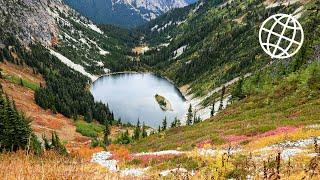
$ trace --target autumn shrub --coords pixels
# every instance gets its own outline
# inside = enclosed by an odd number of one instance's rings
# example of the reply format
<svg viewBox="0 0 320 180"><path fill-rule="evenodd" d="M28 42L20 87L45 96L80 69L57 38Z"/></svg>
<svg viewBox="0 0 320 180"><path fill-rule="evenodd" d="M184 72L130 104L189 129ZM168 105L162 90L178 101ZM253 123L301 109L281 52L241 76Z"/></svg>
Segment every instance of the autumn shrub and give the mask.
<svg viewBox="0 0 320 180"><path fill-rule="evenodd" d="M131 159L130 152L125 146L121 145L118 145L113 144L109 145L107 149L111 152L113 156L112 158L120 161L124 161L129 160Z"/></svg>
<svg viewBox="0 0 320 180"><path fill-rule="evenodd" d="M70 151L70 155L74 157L80 157L84 159L89 160L91 159L93 154L99 152L103 151L104 149L101 147L97 147L93 148L86 146L80 146L79 148L75 149L71 149Z"/></svg>

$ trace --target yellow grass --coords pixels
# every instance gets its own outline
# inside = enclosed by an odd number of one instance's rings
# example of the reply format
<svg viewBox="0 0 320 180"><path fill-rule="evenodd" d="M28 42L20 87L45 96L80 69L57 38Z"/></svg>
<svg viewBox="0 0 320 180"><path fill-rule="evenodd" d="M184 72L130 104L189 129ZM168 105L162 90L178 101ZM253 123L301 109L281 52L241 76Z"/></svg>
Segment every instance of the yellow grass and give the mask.
<svg viewBox="0 0 320 180"><path fill-rule="evenodd" d="M57 154L53 152L47 152L43 155L39 157L32 155L27 155L24 151L20 151L15 153L6 153L0 154L0 179L30 179L34 180L41 179L117 179L121 179L118 175L110 173L104 168L98 165L89 162L77 157L64 157Z"/></svg>

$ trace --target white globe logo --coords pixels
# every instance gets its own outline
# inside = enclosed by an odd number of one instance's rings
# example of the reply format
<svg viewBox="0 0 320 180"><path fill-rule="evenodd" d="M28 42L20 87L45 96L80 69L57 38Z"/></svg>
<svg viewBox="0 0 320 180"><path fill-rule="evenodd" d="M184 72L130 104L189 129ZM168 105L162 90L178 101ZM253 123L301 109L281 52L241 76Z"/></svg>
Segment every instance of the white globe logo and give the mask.
<svg viewBox="0 0 320 180"><path fill-rule="evenodd" d="M263 22L259 32L259 38L260 44L264 51L273 58L282 59L288 58L293 56L299 51L302 46L304 39L304 34L303 29L301 25L296 18L291 15L283 14L277 14L271 16Z"/></svg>

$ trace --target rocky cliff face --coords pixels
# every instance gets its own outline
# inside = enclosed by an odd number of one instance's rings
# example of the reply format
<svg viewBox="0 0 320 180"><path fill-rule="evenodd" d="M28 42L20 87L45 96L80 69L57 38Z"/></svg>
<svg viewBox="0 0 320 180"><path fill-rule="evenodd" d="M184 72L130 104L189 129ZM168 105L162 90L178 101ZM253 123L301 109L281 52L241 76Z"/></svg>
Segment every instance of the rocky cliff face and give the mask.
<svg viewBox="0 0 320 180"><path fill-rule="evenodd" d="M155 18L160 15L170 10L175 8L179 8L187 6L189 4L184 0L112 0L113 4L113 5L118 4L126 4L126 5L134 10L141 15L142 18L148 21Z"/></svg>
<svg viewBox="0 0 320 180"><path fill-rule="evenodd" d="M75 27L73 27L73 23L79 24L85 28L92 30L99 34L104 33L99 29L89 20L78 13L62 2L62 0L0 0L0 32L7 32L12 34L16 37L23 43L27 45L32 42L39 42L46 46L56 45L61 39L62 35L66 33L64 27L67 27L70 31L75 32Z"/></svg>
<svg viewBox="0 0 320 180"><path fill-rule="evenodd" d="M59 29L57 25L51 9L56 8L65 8L59 0L0 0L0 27L2 31L14 33L23 43L28 44L34 41L39 41L45 45L51 45L56 39L59 33Z"/></svg>

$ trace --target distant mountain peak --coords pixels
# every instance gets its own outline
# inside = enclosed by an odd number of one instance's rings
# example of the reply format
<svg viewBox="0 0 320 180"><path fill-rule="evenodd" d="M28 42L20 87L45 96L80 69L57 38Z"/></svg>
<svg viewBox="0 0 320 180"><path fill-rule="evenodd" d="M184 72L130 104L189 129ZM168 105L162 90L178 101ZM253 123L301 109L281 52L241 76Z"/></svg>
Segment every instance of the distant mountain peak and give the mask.
<svg viewBox="0 0 320 180"><path fill-rule="evenodd" d="M128 5L128 7L140 14L142 18L148 21L154 19L158 16L170 10L175 8L179 8L187 6L189 4L184 0L111 0L113 4L113 6L117 4L123 4Z"/></svg>
<svg viewBox="0 0 320 180"><path fill-rule="evenodd" d="M109 24L113 24L118 25L124 27L131 27L140 25L153 19L172 9L177 8L181 8L186 6L196 1L197 0L65 0L65 2L78 11L84 15L88 17L97 23Z"/></svg>

